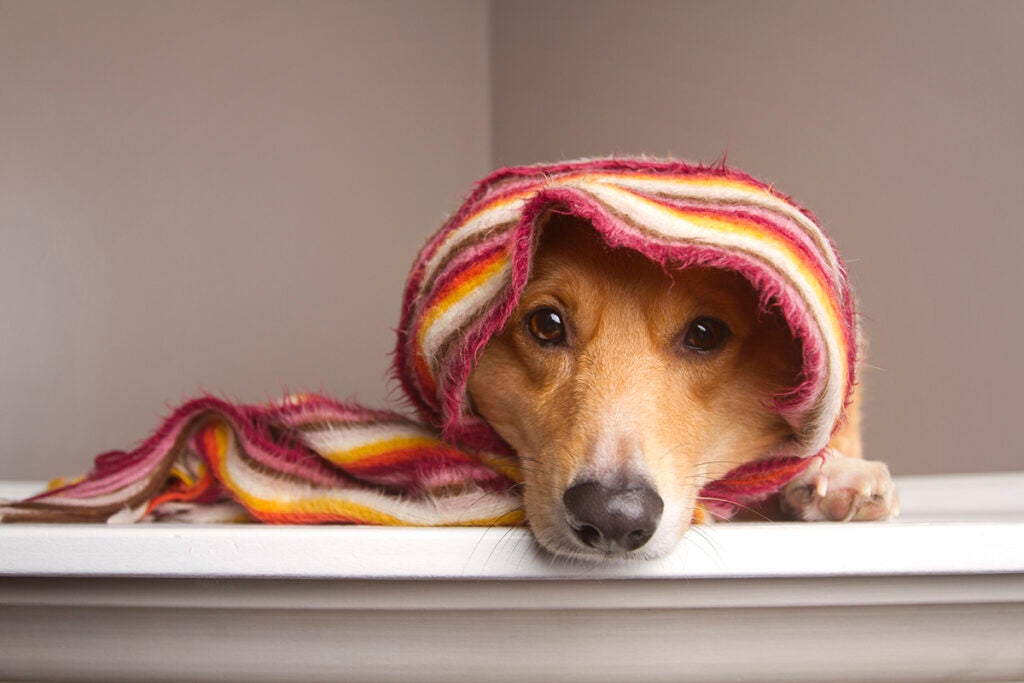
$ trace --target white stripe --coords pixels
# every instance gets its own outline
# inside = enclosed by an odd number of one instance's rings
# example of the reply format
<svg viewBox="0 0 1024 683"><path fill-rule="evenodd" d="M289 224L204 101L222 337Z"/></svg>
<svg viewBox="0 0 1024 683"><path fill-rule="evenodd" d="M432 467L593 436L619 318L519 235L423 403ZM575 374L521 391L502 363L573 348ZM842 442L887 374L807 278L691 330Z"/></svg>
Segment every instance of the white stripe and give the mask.
<svg viewBox="0 0 1024 683"><path fill-rule="evenodd" d="M839 265L835 254L821 228L796 207L782 199L764 190L735 188L726 186L706 187L684 178L663 178L647 179L611 176L606 178L602 177L600 182L654 194L661 194L680 199L688 198L703 199L726 202L737 202L770 210L785 217L798 224L808 235L830 267L833 278L837 281L841 280Z"/></svg>
<svg viewBox="0 0 1024 683"><path fill-rule="evenodd" d="M668 238L743 250L756 255L785 274L809 308L822 334L828 358L827 381L822 394L822 402L833 418L841 413L844 400L842 368L845 360L831 332L831 324L823 303L813 292L811 285L787 255L769 242L733 233L711 233L706 229L673 213L668 209L621 189L603 183L582 181L578 184L580 188L594 195L644 228L656 231ZM820 432L831 431L831 425L823 424L815 427L809 448L822 448L827 444L829 434Z"/></svg>
<svg viewBox="0 0 1024 683"><path fill-rule="evenodd" d="M451 306L425 331L422 344L423 355L432 362L436 361L434 355L442 342L478 310L485 305L508 284L511 274L511 265L506 261L500 270Z"/></svg>
<svg viewBox="0 0 1024 683"><path fill-rule="evenodd" d="M302 434L302 439L307 446L321 454L351 450L374 443L400 438L419 438L426 437L436 440L436 435L431 433L426 427L409 423L388 422L379 424L363 425L356 423Z"/></svg>

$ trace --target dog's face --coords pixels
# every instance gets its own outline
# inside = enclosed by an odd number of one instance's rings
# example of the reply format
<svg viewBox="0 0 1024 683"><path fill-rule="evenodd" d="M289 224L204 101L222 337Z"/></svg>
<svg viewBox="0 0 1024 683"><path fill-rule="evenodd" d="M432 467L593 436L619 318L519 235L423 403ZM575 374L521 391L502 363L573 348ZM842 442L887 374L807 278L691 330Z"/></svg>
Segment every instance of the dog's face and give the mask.
<svg viewBox="0 0 1024 683"><path fill-rule="evenodd" d="M757 293L742 276L720 270L695 268L669 273L634 251L608 248L589 224L557 215L546 225L534 262L532 275L506 328L489 341L469 381L469 392L476 409L521 456L526 517L539 543L557 555L576 557L655 557L672 550L690 524L699 489L731 469L777 450L793 433L771 407L772 397L797 382L801 352L780 315L759 310Z"/></svg>

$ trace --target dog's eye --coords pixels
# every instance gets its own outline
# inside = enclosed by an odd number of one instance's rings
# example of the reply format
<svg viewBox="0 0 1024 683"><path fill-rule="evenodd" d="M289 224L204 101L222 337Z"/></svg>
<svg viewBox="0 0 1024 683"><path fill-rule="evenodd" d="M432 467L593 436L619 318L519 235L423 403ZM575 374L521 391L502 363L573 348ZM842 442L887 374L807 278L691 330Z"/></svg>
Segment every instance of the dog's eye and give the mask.
<svg viewBox="0 0 1024 683"><path fill-rule="evenodd" d="M720 320L709 317L699 317L691 322L686 331L682 342L686 348L697 351L705 352L714 350L721 346L727 337L729 331L727 326Z"/></svg>
<svg viewBox="0 0 1024 683"><path fill-rule="evenodd" d="M562 316L556 309L546 307L537 309L529 314L527 318L527 328L532 336L538 341L545 345L556 345L564 343L566 336L566 331Z"/></svg>

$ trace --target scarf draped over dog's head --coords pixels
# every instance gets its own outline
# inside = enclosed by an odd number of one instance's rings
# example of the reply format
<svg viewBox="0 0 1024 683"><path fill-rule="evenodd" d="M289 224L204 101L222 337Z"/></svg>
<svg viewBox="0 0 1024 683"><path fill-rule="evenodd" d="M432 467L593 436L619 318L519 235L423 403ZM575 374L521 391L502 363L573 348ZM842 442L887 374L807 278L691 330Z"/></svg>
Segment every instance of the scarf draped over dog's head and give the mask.
<svg viewBox="0 0 1024 683"><path fill-rule="evenodd" d="M768 185L731 169L642 159L607 159L503 169L482 180L457 212L423 248L407 281L394 370L424 419L440 429L446 439L486 448L499 448L501 439L474 413L466 392L468 378L486 342L506 324L529 277L534 250L547 217L554 211L590 221L609 246L632 248L669 270L700 266L729 269L743 275L759 290L762 306L779 308L802 347L803 369L800 384L777 399L777 408L797 434L790 455L811 455L822 451L841 419L855 381L858 339L854 305L845 270L833 246L811 213Z"/></svg>
<svg viewBox="0 0 1024 683"><path fill-rule="evenodd" d="M204 520L242 517L270 522L426 525L521 523L517 462L507 446L474 411L466 395L467 380L484 346L507 322L530 275L532 259L547 218L557 212L587 220L610 246L633 249L667 269L707 266L737 271L757 287L763 307L778 307L801 346L803 366L798 385L777 398L777 407L796 433L791 450L739 468L701 490L703 497L718 504L718 517L778 490L824 449L843 414L855 380L857 333L854 305L844 269L834 249L811 214L769 186L734 170L643 159L612 159L504 169L481 181L459 210L422 249L407 280L393 371L426 425L397 414L315 396L294 397L275 405L239 405L206 396L180 406L149 439L130 452L114 451L99 456L88 474L25 501L0 505L0 521L133 521L162 518Z"/></svg>

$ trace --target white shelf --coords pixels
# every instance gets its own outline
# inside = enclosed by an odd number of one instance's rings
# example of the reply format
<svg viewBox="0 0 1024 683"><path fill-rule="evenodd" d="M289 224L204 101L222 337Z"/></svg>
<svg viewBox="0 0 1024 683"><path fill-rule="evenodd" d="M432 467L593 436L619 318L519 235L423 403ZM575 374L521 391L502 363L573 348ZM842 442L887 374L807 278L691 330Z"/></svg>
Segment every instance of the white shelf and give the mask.
<svg viewBox="0 0 1024 683"><path fill-rule="evenodd" d="M537 551L522 529L396 529L363 527L0 525L0 679L213 680L484 680L488 679L641 680L1024 680L1024 473L901 478L902 517L886 524L743 523L703 526L664 560L592 567L555 561ZM0 495L21 496L35 485L0 484Z"/></svg>

